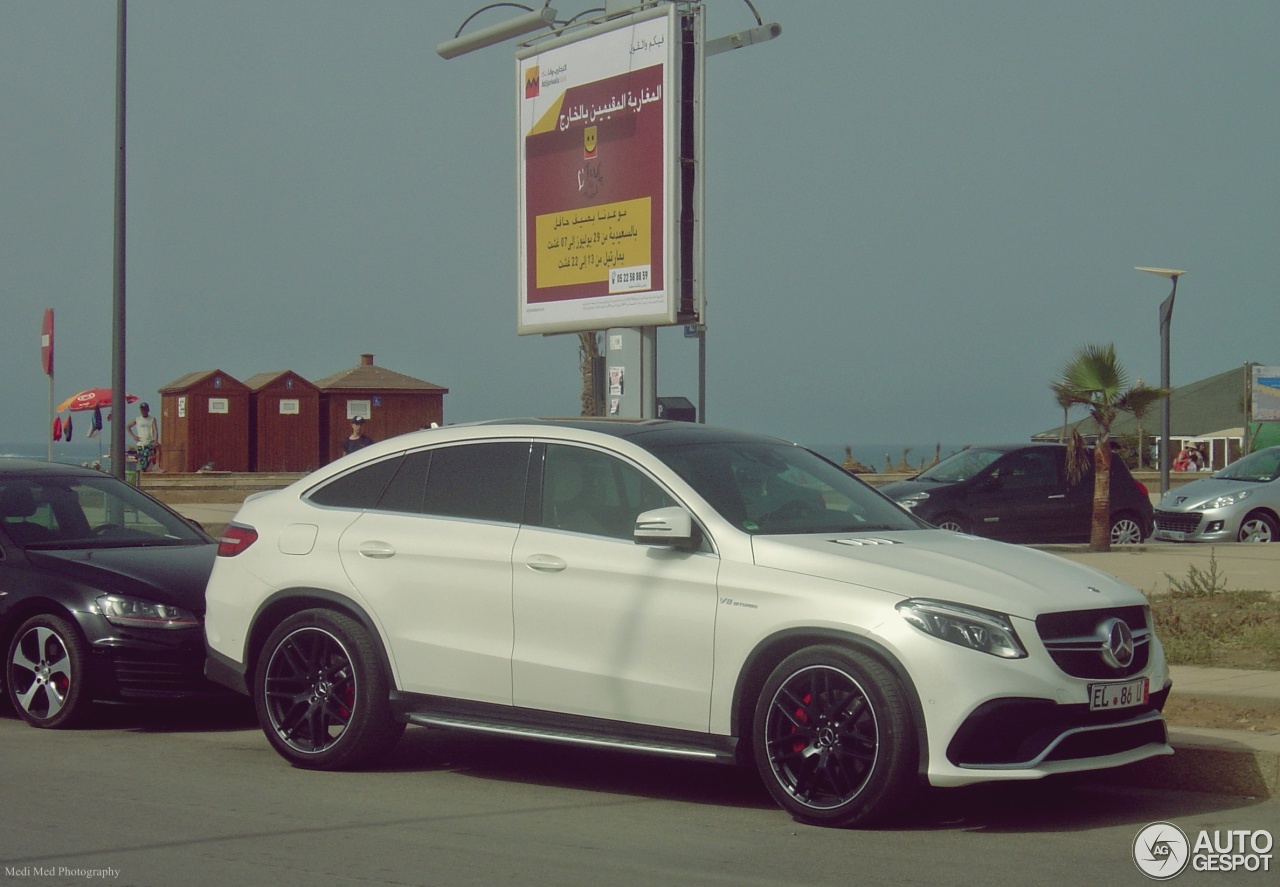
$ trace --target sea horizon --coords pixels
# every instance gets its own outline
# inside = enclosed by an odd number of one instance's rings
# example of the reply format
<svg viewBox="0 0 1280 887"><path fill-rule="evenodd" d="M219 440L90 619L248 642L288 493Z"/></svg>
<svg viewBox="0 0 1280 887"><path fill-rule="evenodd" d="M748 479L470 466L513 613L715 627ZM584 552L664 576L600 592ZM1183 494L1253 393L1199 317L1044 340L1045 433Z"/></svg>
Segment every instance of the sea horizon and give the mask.
<svg viewBox="0 0 1280 887"><path fill-rule="evenodd" d="M808 448L838 464L843 463L846 458L846 445L850 448L854 458L875 472L884 472L887 463L896 471L904 457L913 471L932 463L936 451L943 458L964 448L966 444L955 444L932 442L926 444L882 443L852 444L824 442L820 443L804 443ZM95 439L54 442L52 461L76 465L90 465L96 462L109 467L110 441L101 435ZM45 460L48 454L48 444L44 442L0 442L0 457L14 457Z"/></svg>

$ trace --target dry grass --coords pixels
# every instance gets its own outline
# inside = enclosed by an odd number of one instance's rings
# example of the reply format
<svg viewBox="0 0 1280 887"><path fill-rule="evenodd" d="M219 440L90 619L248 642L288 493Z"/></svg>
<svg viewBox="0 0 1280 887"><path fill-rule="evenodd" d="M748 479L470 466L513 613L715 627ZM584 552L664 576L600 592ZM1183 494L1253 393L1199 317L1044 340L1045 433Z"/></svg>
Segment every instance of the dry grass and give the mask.
<svg viewBox="0 0 1280 887"><path fill-rule="evenodd" d="M1170 592L1150 598L1156 629L1171 664L1248 669L1280 669L1280 594L1263 591L1229 591L1213 556L1206 570L1192 567L1184 580L1170 576ZM1200 697L1178 693L1176 686L1163 712L1172 725L1258 731L1280 731L1280 703L1276 700Z"/></svg>
<svg viewBox="0 0 1280 887"><path fill-rule="evenodd" d="M1226 591L1226 579L1219 570L1216 557L1211 556L1207 570L1192 566L1184 579L1169 576L1169 593L1150 598L1157 632L1171 664L1237 668L1280 669L1280 595L1264 591Z"/></svg>

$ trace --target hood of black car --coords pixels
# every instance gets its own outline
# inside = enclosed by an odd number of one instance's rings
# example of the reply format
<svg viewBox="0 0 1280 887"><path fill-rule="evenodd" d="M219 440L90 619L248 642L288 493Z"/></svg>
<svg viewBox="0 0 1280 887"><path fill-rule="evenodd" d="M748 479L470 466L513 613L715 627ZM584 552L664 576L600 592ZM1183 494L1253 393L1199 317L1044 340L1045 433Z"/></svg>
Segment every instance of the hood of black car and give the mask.
<svg viewBox="0 0 1280 887"><path fill-rule="evenodd" d="M128 547L26 552L32 567L111 593L138 596L152 601L180 606L202 616L205 609L204 592L216 555L217 543L191 545L132 546Z"/></svg>

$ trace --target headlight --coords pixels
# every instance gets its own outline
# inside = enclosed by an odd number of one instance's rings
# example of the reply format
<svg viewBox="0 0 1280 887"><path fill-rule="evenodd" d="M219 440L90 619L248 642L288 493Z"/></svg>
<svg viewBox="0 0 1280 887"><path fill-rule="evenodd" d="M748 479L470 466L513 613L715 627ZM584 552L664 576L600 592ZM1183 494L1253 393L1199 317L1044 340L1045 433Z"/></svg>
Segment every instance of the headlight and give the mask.
<svg viewBox="0 0 1280 887"><path fill-rule="evenodd" d="M897 609L904 619L920 630L935 637L958 645L1006 659L1026 658L1027 653L1021 644L1008 618L1003 615L942 602L913 599L898 603Z"/></svg>
<svg viewBox="0 0 1280 887"><path fill-rule="evenodd" d="M1229 507L1248 498L1252 491L1248 490L1244 490L1235 493L1221 496L1214 498L1203 503L1199 508L1206 509L1213 509Z"/></svg>
<svg viewBox="0 0 1280 887"><path fill-rule="evenodd" d="M103 616L112 624L124 627L174 629L191 627L199 625L199 621L194 614L182 608L128 596L110 594L101 596L97 600L97 604Z"/></svg>

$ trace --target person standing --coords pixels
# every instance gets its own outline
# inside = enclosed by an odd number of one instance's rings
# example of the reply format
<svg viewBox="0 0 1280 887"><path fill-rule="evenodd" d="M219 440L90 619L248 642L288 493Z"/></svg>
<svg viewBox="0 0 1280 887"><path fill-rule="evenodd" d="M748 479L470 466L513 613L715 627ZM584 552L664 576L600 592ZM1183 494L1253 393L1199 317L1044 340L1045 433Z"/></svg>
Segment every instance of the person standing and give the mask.
<svg viewBox="0 0 1280 887"><path fill-rule="evenodd" d="M150 470L154 463L159 443L157 421L149 412L149 405L144 402L139 405L140 416L136 418L127 425L127 429L137 444L136 448L138 469L144 472Z"/></svg>
<svg viewBox="0 0 1280 887"><path fill-rule="evenodd" d="M349 454L357 451L374 443L373 439L364 433L364 417L356 416L351 419L351 435L343 440L344 453Z"/></svg>

